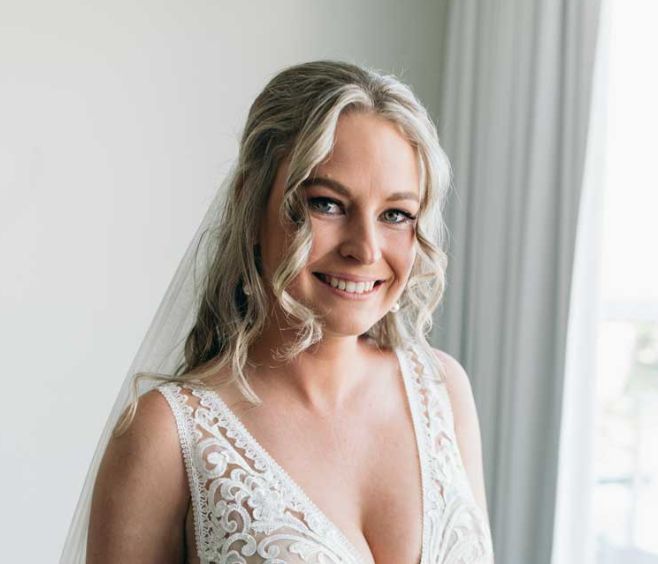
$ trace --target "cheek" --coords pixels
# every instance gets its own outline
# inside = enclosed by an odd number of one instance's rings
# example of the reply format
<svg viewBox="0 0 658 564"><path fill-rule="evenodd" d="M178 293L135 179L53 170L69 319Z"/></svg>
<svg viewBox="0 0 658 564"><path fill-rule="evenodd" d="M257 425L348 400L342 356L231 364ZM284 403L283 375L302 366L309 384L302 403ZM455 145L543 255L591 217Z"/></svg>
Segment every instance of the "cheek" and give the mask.
<svg viewBox="0 0 658 564"><path fill-rule="evenodd" d="M415 239L413 243L406 246L400 246L394 251L395 255L395 261L403 279L407 280L410 274L414 264L416 255Z"/></svg>
<svg viewBox="0 0 658 564"><path fill-rule="evenodd" d="M411 229L403 235L401 233L396 240L391 242L388 255L400 280L407 282L413 268L417 254L417 242L415 230Z"/></svg>
<svg viewBox="0 0 658 564"><path fill-rule="evenodd" d="M325 223L312 221L311 225L312 235L312 244L310 258L312 259L323 256L334 247L339 240L340 233L333 227Z"/></svg>

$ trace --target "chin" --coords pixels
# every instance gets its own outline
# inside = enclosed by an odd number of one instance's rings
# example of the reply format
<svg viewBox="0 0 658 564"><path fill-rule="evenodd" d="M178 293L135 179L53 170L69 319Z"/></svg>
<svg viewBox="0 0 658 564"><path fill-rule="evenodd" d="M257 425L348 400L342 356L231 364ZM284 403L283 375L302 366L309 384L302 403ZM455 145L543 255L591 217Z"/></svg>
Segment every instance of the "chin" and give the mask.
<svg viewBox="0 0 658 564"><path fill-rule="evenodd" d="M377 320L367 319L359 319L355 318L351 320L345 318L345 314L335 320L331 314L327 314L321 321L324 334L329 335L352 336L361 336L371 329Z"/></svg>

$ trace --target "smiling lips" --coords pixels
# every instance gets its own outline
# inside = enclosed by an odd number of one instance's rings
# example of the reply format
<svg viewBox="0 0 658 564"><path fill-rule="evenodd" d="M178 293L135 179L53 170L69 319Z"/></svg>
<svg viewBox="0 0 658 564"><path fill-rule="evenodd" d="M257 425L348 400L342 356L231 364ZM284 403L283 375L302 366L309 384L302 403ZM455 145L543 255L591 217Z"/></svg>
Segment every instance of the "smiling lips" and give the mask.
<svg viewBox="0 0 658 564"><path fill-rule="evenodd" d="M366 282L356 282L343 280L323 273L314 273L321 281L335 289L337 289L350 294L369 294L373 292L374 288L382 282L374 280Z"/></svg>

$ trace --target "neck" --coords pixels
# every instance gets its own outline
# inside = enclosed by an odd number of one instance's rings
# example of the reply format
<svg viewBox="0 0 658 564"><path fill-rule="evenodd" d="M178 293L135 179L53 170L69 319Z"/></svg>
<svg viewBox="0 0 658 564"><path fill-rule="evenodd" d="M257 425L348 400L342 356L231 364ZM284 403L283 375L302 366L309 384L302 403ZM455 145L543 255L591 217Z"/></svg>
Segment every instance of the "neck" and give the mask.
<svg viewBox="0 0 658 564"><path fill-rule="evenodd" d="M275 350L284 348L291 343L283 338L286 333L279 328L270 328L264 332L258 340L249 350L249 360L256 367L250 371L250 380L260 388L272 393L283 394L310 410L325 412L336 411L345 405L367 378L366 363L367 355L371 354L375 346L368 338L356 336L332 335L325 335L322 340L299 354L290 362L274 359Z"/></svg>

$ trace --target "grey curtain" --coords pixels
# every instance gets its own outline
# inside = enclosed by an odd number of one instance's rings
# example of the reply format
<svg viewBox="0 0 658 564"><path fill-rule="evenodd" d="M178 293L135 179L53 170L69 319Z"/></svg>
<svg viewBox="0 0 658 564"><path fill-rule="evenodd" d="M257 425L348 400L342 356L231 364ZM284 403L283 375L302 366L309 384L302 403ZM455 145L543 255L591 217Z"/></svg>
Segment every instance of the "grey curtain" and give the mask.
<svg viewBox="0 0 658 564"><path fill-rule="evenodd" d="M507 564L549 564L551 560L567 328L576 232L587 141L592 77L600 8L600 0L457 0L449 2L444 30L444 60L441 65L443 90L438 119L441 140L454 166L454 188L447 207L447 221L450 232L448 282L444 304L437 314L432 341L461 361L470 377L480 419L488 503L497 562Z"/></svg>

